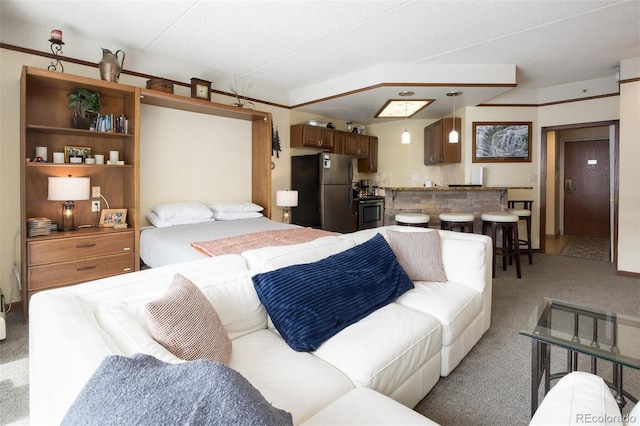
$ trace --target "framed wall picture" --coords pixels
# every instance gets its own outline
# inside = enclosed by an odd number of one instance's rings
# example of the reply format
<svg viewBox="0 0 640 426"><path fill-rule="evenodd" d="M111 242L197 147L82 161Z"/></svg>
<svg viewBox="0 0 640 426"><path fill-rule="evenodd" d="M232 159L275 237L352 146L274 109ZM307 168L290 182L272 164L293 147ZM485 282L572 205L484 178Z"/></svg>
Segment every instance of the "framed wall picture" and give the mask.
<svg viewBox="0 0 640 426"><path fill-rule="evenodd" d="M101 227L115 227L119 228L122 227L126 227L126 223L127 209L102 209L99 225Z"/></svg>
<svg viewBox="0 0 640 426"><path fill-rule="evenodd" d="M473 145L472 150L474 163L487 162L531 162L532 122L473 122Z"/></svg>

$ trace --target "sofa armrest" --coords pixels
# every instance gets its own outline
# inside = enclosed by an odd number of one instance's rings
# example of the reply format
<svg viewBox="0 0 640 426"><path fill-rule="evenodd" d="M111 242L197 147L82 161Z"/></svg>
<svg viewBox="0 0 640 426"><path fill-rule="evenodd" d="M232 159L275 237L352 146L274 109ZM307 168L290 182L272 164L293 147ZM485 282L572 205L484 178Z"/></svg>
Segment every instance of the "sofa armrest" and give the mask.
<svg viewBox="0 0 640 426"><path fill-rule="evenodd" d="M32 424L59 424L66 412L104 357L118 353L118 347L99 327L90 306L64 288L36 293L30 300L29 342L30 392L30 420Z"/></svg>
<svg viewBox="0 0 640 426"><path fill-rule="evenodd" d="M576 371L569 374L560 379L551 389L544 398L531 420L530 425L571 425L601 423L603 419L607 419L606 425L622 425L622 416L616 402L604 380L598 376L588 373Z"/></svg>

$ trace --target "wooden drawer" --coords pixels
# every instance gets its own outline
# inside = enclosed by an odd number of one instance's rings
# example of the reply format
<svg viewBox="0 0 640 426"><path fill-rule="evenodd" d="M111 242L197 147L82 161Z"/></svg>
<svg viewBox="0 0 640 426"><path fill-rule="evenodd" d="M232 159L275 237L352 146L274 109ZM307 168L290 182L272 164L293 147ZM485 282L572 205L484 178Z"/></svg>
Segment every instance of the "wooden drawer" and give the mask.
<svg viewBox="0 0 640 426"><path fill-rule="evenodd" d="M29 291L33 291L73 284L135 271L134 258L134 252L121 254L106 256L96 257L33 267L28 267L28 273Z"/></svg>
<svg viewBox="0 0 640 426"><path fill-rule="evenodd" d="M29 266L41 265L85 258L103 256L124 253L134 253L134 237L133 232L122 231L104 235L92 235L35 241L30 241L27 245L27 257Z"/></svg>

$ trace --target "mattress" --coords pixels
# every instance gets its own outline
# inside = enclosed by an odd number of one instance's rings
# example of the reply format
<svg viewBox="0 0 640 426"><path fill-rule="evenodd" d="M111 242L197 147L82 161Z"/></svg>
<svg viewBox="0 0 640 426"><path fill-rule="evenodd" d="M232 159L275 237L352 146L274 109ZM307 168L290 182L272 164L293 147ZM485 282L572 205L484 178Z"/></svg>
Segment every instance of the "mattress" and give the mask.
<svg viewBox="0 0 640 426"><path fill-rule="evenodd" d="M198 224L182 225L161 228L153 227L142 227L140 238L140 253L141 259L148 267L157 267L180 262L208 257L190 245L192 242L205 241L263 231L299 228L299 225L286 224L274 221L265 217L260 218L228 221L215 221Z"/></svg>

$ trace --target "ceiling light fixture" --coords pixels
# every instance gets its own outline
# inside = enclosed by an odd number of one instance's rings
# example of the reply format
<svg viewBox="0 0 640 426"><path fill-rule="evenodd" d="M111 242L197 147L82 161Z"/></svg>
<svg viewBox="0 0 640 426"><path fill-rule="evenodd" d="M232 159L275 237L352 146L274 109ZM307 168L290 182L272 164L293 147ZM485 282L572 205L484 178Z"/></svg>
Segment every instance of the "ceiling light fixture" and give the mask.
<svg viewBox="0 0 640 426"><path fill-rule="evenodd" d="M455 127L455 98L460 95L462 95L462 92L458 92L454 91L455 92L450 92L446 94L449 97L453 97L453 118L452 129L450 133L449 134L449 143L459 143L459 134Z"/></svg>
<svg viewBox="0 0 640 426"><path fill-rule="evenodd" d="M399 93L399 96L405 97L405 121L409 120L408 119L408 101L407 97L414 95L415 93L411 91L403 91ZM411 142L411 136L406 126L401 139L402 144L410 144Z"/></svg>

